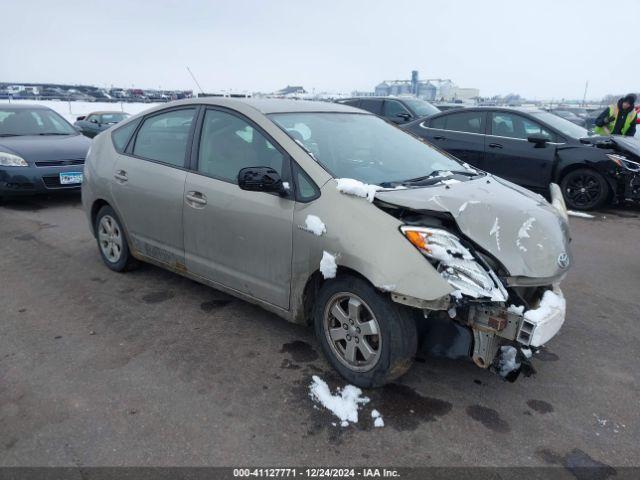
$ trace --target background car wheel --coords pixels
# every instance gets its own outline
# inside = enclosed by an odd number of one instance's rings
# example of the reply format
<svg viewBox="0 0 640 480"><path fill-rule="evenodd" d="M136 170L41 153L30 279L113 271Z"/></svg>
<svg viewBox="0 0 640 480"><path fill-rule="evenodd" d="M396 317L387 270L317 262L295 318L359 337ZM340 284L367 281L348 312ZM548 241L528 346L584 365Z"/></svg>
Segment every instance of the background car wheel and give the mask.
<svg viewBox="0 0 640 480"><path fill-rule="evenodd" d="M410 368L417 349L417 333L414 312L408 308L394 303L385 295L378 291L362 279L350 276L344 276L326 282L320 289L313 310L313 318L316 335L327 358L334 368L349 382L362 388L379 387L401 376Z"/></svg>
<svg viewBox="0 0 640 480"><path fill-rule="evenodd" d="M568 173L561 181L561 187L567 205L570 209L581 210L589 210L599 208L608 200L610 191L609 186L603 176L594 170L588 169L578 169Z"/></svg>
<svg viewBox="0 0 640 480"><path fill-rule="evenodd" d="M99 211L96 217L95 226L96 236L101 257L106 265L111 269L118 272L129 271L138 265L137 262L130 253L128 242L120 221L114 210L109 206L104 206Z"/></svg>

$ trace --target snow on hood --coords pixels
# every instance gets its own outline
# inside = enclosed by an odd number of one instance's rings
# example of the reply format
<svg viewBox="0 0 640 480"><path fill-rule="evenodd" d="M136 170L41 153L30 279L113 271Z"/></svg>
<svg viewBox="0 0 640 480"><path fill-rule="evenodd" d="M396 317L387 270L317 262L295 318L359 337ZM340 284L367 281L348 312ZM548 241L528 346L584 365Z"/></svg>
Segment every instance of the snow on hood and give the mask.
<svg viewBox="0 0 640 480"><path fill-rule="evenodd" d="M626 151L640 157L640 140L634 137L630 137L622 136L615 135L610 137L611 141L615 144L622 150Z"/></svg>
<svg viewBox="0 0 640 480"><path fill-rule="evenodd" d="M488 176L478 179L446 186L436 186L393 191L378 191L375 196L384 202L420 211L450 212L464 235L470 238L500 261L512 276L536 278L554 278L566 272L566 255L571 260L567 227L559 212L540 196L523 188L497 177Z"/></svg>

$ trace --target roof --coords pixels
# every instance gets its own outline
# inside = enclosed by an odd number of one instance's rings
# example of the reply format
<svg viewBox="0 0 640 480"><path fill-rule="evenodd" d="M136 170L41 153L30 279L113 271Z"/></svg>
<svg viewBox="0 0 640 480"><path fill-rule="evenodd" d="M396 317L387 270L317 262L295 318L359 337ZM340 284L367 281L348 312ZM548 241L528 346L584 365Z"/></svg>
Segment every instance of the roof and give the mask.
<svg viewBox="0 0 640 480"><path fill-rule="evenodd" d="M153 111L171 107L173 105L217 105L233 109L237 109L241 106L248 106L264 114L279 113L310 112L326 112L349 113L357 113L362 114L367 112L349 106L331 102L314 101L281 99L264 99L242 98L242 99L223 97L201 97L181 100L166 103L151 109Z"/></svg>
<svg viewBox="0 0 640 480"><path fill-rule="evenodd" d="M464 110L478 110L482 111L486 110L513 111L525 113L540 113L545 111L534 107L520 107L498 106L465 106L465 104L457 104L466 109ZM452 110L448 110L445 112L454 111ZM436 108L439 104L435 104ZM454 105L452 104L444 104L447 105Z"/></svg>
<svg viewBox="0 0 640 480"><path fill-rule="evenodd" d="M52 110L48 107L43 105L37 104L28 104L8 102L2 102L0 105L0 109L11 110Z"/></svg>

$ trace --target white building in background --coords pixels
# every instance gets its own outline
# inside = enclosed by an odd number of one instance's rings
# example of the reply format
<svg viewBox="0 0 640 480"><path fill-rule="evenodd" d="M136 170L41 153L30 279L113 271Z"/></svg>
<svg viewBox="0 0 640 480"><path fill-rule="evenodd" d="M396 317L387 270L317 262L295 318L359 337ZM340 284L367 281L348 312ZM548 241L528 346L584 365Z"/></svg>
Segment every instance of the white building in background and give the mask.
<svg viewBox="0 0 640 480"><path fill-rule="evenodd" d="M465 88L459 87L449 79L436 79L418 80L418 71L413 71L410 80L386 80L376 86L374 93L377 96L390 96L413 95L419 98L430 101L456 101L454 100L468 101L479 96L479 89L473 88Z"/></svg>

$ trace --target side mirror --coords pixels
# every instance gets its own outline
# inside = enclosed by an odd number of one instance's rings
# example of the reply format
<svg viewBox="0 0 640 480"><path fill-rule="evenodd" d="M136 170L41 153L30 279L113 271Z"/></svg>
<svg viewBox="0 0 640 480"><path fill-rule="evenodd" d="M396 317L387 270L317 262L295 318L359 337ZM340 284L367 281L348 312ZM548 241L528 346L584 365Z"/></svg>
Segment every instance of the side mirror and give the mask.
<svg viewBox="0 0 640 480"><path fill-rule="evenodd" d="M280 196L286 194L287 190L285 189L281 178L277 171L269 167L247 167L240 170L238 174L238 185L242 190L253 191L258 191L272 193L278 193Z"/></svg>
<svg viewBox="0 0 640 480"><path fill-rule="evenodd" d="M79 121L81 121L85 119L87 117L85 116L78 116L76 120Z"/></svg>
<svg viewBox="0 0 640 480"><path fill-rule="evenodd" d="M529 135L527 139L529 142L534 143L536 148L544 147L550 140L548 136L538 133L537 134L533 134Z"/></svg>
<svg viewBox="0 0 640 480"><path fill-rule="evenodd" d="M396 118L401 122L405 122L409 121L412 117L409 113L403 112L396 114Z"/></svg>
<svg viewBox="0 0 640 480"><path fill-rule="evenodd" d="M97 119L92 119L91 122L97 124L99 123Z"/></svg>

